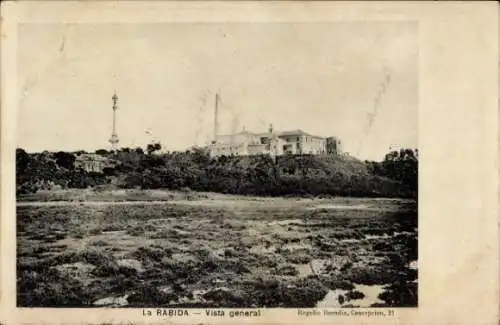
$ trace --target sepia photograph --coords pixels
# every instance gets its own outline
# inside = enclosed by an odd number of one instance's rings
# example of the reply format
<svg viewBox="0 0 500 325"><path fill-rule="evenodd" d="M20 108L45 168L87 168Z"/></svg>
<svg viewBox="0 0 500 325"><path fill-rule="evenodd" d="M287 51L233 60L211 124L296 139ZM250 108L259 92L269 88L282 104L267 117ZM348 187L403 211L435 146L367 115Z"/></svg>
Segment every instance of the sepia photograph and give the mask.
<svg viewBox="0 0 500 325"><path fill-rule="evenodd" d="M418 227L418 194L419 156L417 139L418 91L418 24L413 21L342 21L334 22L66 23L27 23L18 25L15 179L16 183L16 307L189 308L319 308L418 307Z"/></svg>

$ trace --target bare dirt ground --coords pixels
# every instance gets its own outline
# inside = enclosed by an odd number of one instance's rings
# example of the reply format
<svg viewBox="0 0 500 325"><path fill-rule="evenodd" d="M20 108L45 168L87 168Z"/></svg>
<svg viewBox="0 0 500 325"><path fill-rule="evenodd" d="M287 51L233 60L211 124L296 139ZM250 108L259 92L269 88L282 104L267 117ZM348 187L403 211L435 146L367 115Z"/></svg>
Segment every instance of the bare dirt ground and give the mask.
<svg viewBox="0 0 500 325"><path fill-rule="evenodd" d="M49 199L39 203L33 199L18 203L17 212L18 260L17 270L18 306L189 307L335 307L417 306L417 214L415 201L401 200L338 198L312 199L257 198L216 195L183 196L152 196L148 193L137 195L140 199L118 202L110 199L81 201Z"/></svg>

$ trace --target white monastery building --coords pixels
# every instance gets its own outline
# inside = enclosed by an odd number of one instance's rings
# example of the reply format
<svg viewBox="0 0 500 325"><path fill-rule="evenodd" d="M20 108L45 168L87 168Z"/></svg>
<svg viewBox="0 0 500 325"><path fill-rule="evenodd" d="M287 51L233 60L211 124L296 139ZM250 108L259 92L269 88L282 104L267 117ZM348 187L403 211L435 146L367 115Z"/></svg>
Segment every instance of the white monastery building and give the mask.
<svg viewBox="0 0 500 325"><path fill-rule="evenodd" d="M340 154L341 148L341 143L337 138L333 137L326 138L310 134L299 129L290 131L275 132L271 126L267 133L254 133L246 131L245 129L238 133L225 135L218 135L210 148L211 156L236 155L252 155L269 154L273 156L288 155L305 155Z"/></svg>

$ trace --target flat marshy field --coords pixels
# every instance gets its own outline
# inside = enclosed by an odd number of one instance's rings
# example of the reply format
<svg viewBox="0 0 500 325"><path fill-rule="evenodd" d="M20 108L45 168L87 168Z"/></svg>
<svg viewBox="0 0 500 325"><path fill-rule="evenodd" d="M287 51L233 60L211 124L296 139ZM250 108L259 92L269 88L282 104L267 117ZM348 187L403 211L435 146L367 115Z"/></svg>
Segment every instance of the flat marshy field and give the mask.
<svg viewBox="0 0 500 325"><path fill-rule="evenodd" d="M416 202L409 200L338 198L304 199L239 197L219 194L175 193L158 191L136 192L131 194L101 195L72 194L64 196L50 195L29 198L17 205L17 304L21 307L180 307L187 308L248 307L413 307L417 307L417 248L418 221Z"/></svg>

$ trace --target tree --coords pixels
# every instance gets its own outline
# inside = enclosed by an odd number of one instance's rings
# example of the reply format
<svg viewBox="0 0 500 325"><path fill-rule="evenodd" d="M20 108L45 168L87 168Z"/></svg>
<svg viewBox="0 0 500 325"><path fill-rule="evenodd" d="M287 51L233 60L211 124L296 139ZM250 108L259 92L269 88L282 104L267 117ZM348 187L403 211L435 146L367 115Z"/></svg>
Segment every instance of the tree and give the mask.
<svg viewBox="0 0 500 325"><path fill-rule="evenodd" d="M201 164L205 165L209 163L211 160L208 150L201 148L196 147L194 148L193 148L191 153L192 157L192 161L197 164Z"/></svg>
<svg viewBox="0 0 500 325"><path fill-rule="evenodd" d="M112 176L116 175L116 171L115 168L111 167L104 167L103 170L103 174L106 176Z"/></svg>
<svg viewBox="0 0 500 325"><path fill-rule="evenodd" d="M99 149L95 151L96 154L101 155L107 155L109 152L107 150L103 149Z"/></svg>
<svg viewBox="0 0 500 325"><path fill-rule="evenodd" d="M418 189L418 150L406 149L402 149L398 152L394 151L386 155L382 165L384 176L400 181L406 185L416 193Z"/></svg>
<svg viewBox="0 0 500 325"><path fill-rule="evenodd" d="M17 149L16 150L16 172L19 176L20 173L24 173L24 172L28 166L30 160L30 156L26 152L26 151L20 148L19 148Z"/></svg>
<svg viewBox="0 0 500 325"><path fill-rule="evenodd" d="M161 144L157 143L153 143L155 144L148 144L147 147L147 151L149 155L150 153L150 155L155 152L161 150Z"/></svg>
<svg viewBox="0 0 500 325"><path fill-rule="evenodd" d="M74 163L76 159L76 158L73 154L61 151L54 154L55 159L58 166L65 168L69 170L73 170L74 168Z"/></svg>

